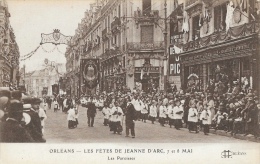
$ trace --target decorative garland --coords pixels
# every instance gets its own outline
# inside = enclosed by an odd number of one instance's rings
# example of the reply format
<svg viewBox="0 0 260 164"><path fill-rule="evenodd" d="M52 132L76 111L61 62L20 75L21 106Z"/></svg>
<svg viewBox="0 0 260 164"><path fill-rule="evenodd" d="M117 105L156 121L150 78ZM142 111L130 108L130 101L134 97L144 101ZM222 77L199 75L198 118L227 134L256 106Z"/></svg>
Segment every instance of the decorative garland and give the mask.
<svg viewBox="0 0 260 164"><path fill-rule="evenodd" d="M30 53L20 57L20 60L23 61L29 58L33 55L34 55L37 50L39 49L40 45L36 48L36 49L31 52Z"/></svg>
<svg viewBox="0 0 260 164"><path fill-rule="evenodd" d="M47 51L42 45L41 47L43 51L47 53L51 53L55 51L54 50L57 48L56 44L53 49L49 51Z"/></svg>

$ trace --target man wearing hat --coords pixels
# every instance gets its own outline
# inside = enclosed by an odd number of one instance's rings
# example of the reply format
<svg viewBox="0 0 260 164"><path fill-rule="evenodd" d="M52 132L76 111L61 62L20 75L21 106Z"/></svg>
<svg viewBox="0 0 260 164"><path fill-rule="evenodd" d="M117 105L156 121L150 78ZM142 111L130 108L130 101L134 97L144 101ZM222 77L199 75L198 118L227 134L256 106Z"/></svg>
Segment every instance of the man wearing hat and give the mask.
<svg viewBox="0 0 260 164"><path fill-rule="evenodd" d="M33 138L30 135L26 130L26 129L21 126L20 123L23 117L23 105L17 100L12 100L10 104L9 110L8 113L8 117L4 123L1 128L1 134L0 132L1 137L0 138L1 142L14 143L33 142L34 142Z"/></svg>
<svg viewBox="0 0 260 164"><path fill-rule="evenodd" d="M46 142L46 141L43 137L41 122L41 120L37 111L38 110L39 110L40 103L41 103L40 99L36 98L32 98L28 97L24 99L23 100L24 104L23 107L24 109L24 113L26 113L31 117L31 121L26 125L25 126L25 127L30 134L31 136L35 141L36 142Z"/></svg>
<svg viewBox="0 0 260 164"><path fill-rule="evenodd" d="M10 91L3 88L0 88L0 122L3 121L5 121L7 117L7 110L11 96Z"/></svg>
<svg viewBox="0 0 260 164"><path fill-rule="evenodd" d="M22 97L22 95L21 91L17 90L13 91L11 93L11 99L13 99L21 101Z"/></svg>
<svg viewBox="0 0 260 164"><path fill-rule="evenodd" d="M126 119L125 117L126 129L126 137L130 136L129 135L129 130L131 130L131 134L132 138L135 138L135 126L136 116L135 111L136 113L134 106L131 102L131 98L129 96L128 99L126 110L125 113Z"/></svg>

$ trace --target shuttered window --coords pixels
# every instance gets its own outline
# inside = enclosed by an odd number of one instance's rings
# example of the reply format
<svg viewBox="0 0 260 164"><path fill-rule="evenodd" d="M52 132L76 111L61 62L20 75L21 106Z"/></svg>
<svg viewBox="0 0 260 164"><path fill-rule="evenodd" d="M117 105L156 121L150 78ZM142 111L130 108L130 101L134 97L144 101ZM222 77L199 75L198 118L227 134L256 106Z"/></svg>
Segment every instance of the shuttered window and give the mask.
<svg viewBox="0 0 260 164"><path fill-rule="evenodd" d="M153 26L141 26L141 42L146 43L152 43L153 41Z"/></svg>

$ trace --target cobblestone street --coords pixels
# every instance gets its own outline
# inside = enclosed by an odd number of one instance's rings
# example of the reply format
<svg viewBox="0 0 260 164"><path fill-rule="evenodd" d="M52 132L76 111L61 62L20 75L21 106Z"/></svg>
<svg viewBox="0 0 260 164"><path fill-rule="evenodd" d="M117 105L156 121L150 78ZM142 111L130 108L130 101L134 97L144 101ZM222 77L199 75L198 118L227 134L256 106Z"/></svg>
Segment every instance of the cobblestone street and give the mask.
<svg viewBox="0 0 260 164"><path fill-rule="evenodd" d="M103 117L102 112L98 111L93 128L87 126L87 121L86 108L81 107L79 112L79 126L75 129L68 129L67 124L67 115L59 111L55 113L51 110L47 110L47 117L45 128L45 133L44 135L48 143L100 143L98 142L108 143L112 142L113 143L136 142L145 143L196 143L249 143L249 141L240 140L231 137L221 136L213 134L206 136L201 132L197 134L195 133L189 133L187 129L183 128L179 131L174 128L170 129L169 126L161 127L157 121L154 125L149 120L145 123L138 121L136 123L136 138L125 138L125 125L123 125L124 130L122 135L114 134L109 131L109 127L103 125Z"/></svg>

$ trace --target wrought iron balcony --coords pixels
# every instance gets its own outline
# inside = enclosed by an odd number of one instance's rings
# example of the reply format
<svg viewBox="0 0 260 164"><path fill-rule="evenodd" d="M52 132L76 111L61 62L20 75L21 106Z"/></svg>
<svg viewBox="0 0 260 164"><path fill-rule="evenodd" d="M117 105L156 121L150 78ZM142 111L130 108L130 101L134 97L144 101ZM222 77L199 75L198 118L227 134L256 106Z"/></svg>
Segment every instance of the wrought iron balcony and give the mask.
<svg viewBox="0 0 260 164"><path fill-rule="evenodd" d="M119 18L117 17L115 17L115 19L111 24L111 29L112 33L115 33L119 31L119 27L121 24L121 22Z"/></svg>
<svg viewBox="0 0 260 164"><path fill-rule="evenodd" d="M102 40L105 36L106 37L107 32L107 28L106 27L103 31L102 29Z"/></svg>
<svg viewBox="0 0 260 164"><path fill-rule="evenodd" d="M158 22L159 18L159 10L155 10L145 11L142 12L142 11L138 9L137 11L134 11L134 16L136 23L136 24L144 22L149 22L151 23Z"/></svg>
<svg viewBox="0 0 260 164"><path fill-rule="evenodd" d="M260 32L260 23L256 22L253 22L249 23L233 27L232 27L227 31L216 31L213 33L207 36L200 38L197 39L193 41L187 42L187 43L183 45L183 51L188 51L204 47L205 49L205 47L219 43L222 43L230 40L235 39L242 37L248 36L254 34L259 34ZM240 30L237 29L242 29L242 31Z"/></svg>
<svg viewBox="0 0 260 164"><path fill-rule="evenodd" d="M164 42L162 41L158 42L145 43L139 42L128 42L127 45L127 49L131 51L132 49L132 51L147 50L164 50Z"/></svg>

